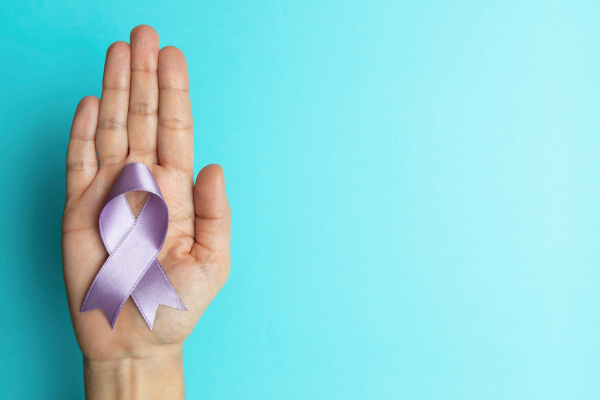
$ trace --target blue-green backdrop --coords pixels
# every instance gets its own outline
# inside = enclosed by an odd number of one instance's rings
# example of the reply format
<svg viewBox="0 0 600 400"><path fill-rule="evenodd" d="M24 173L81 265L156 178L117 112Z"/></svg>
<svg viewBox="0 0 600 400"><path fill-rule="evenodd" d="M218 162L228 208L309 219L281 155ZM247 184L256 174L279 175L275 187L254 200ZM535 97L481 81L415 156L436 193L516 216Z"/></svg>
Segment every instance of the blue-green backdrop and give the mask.
<svg viewBox="0 0 600 400"><path fill-rule="evenodd" d="M64 160L72 115L81 96L100 95L105 50L111 42L128 39L131 28L142 23L156 27L163 45L178 45L188 57L196 132L196 171L209 162L223 164L234 217L231 278L185 344L186 390L189 399L600 399L600 61L600 4L596 1L293 1L287 0L125 1L1 1L0 15L0 399L75 399L83 397L81 358L70 325L61 271L60 226L64 194Z"/></svg>

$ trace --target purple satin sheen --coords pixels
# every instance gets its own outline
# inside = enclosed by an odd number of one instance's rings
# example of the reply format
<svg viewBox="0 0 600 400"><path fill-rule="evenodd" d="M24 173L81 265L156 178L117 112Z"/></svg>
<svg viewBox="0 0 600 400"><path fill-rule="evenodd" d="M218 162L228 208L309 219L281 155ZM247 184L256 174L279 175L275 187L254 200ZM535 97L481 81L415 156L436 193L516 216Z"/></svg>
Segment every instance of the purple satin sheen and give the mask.
<svg viewBox="0 0 600 400"><path fill-rule="evenodd" d="M123 306L130 294L151 330L159 304L187 311L156 258L162 248L168 228L168 209L154 178L148 167L140 163L130 163L124 167L112 189L100 215L99 226L101 236L109 256L92 283L81 308L81 312L89 311L100 308L107 318L112 329ZM137 218L134 217L125 195L129 191L144 191L150 194Z"/></svg>

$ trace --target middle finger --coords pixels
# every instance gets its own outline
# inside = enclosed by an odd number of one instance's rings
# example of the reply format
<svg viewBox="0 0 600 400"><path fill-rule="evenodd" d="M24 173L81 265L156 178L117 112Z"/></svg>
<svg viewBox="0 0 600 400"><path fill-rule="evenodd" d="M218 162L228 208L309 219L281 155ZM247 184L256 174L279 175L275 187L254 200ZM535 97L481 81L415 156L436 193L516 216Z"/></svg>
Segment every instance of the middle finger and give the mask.
<svg viewBox="0 0 600 400"><path fill-rule="evenodd" d="M148 164L154 164L158 162L157 147L158 101L159 93L157 72L159 49L159 36L153 28L145 25L140 25L133 29L130 36L131 46L131 87L127 125L130 156L135 161L144 162Z"/></svg>

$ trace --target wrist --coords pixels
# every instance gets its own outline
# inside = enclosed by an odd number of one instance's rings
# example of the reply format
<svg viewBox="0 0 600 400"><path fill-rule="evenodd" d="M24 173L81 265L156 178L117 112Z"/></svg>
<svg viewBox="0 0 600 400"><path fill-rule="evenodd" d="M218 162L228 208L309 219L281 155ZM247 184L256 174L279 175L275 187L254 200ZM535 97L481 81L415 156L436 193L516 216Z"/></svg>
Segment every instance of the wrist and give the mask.
<svg viewBox="0 0 600 400"><path fill-rule="evenodd" d="M84 356L83 360L85 389L85 395L87 400L110 399L184 399L184 384L182 346L177 346L173 348L162 349L151 357L138 358L132 357L113 359L91 359Z"/></svg>

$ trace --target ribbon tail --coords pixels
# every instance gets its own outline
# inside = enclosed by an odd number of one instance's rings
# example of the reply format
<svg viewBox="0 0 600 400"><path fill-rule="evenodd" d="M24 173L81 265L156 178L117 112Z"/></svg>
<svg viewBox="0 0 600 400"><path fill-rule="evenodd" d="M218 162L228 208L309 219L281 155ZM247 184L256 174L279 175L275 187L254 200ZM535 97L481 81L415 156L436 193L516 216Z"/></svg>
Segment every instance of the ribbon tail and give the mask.
<svg viewBox="0 0 600 400"><path fill-rule="evenodd" d="M111 293L108 291L104 291L97 285L93 285L88 292L80 311L81 312L91 311L97 309L101 309L110 324L111 329L113 329L117 318L128 296L122 299L117 293Z"/></svg>
<svg viewBox="0 0 600 400"><path fill-rule="evenodd" d="M159 303L176 309L187 311L187 310L174 289L163 270L158 261L155 259L134 289L131 296L141 313L150 329L152 329Z"/></svg>

